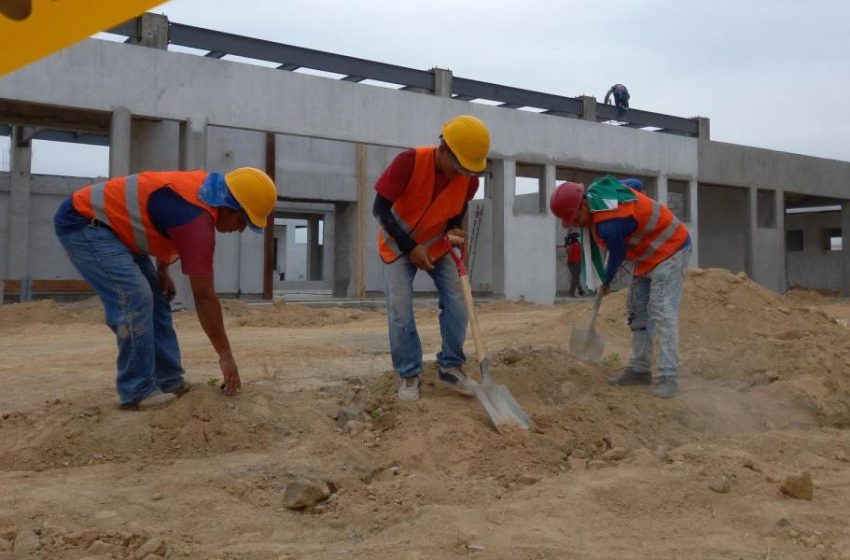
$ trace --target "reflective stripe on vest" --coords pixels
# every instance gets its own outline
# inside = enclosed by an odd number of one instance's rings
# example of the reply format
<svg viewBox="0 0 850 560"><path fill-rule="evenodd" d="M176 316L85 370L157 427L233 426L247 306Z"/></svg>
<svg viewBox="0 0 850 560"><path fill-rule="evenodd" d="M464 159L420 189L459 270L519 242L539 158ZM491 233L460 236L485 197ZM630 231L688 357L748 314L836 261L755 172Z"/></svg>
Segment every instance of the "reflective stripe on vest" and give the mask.
<svg viewBox="0 0 850 560"><path fill-rule="evenodd" d="M125 204L132 229L133 241L138 252L149 253L146 230L141 218L142 214L139 204L138 175L130 175L125 178ZM106 183L102 182L92 186L91 199L91 205L97 220L110 227L112 226L105 212L105 206L104 202Z"/></svg>

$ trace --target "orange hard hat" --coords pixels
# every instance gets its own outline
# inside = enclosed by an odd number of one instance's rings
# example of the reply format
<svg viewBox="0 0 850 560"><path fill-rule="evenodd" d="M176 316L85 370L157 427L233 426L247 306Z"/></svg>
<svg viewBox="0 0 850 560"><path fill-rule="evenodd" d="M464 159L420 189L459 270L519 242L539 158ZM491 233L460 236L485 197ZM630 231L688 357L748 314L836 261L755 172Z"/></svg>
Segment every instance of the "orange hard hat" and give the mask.
<svg viewBox="0 0 850 560"><path fill-rule="evenodd" d="M550 209L554 215L561 219L564 227L568 228L574 226L580 205L585 191L584 184L566 181L558 185L552 194L549 203Z"/></svg>

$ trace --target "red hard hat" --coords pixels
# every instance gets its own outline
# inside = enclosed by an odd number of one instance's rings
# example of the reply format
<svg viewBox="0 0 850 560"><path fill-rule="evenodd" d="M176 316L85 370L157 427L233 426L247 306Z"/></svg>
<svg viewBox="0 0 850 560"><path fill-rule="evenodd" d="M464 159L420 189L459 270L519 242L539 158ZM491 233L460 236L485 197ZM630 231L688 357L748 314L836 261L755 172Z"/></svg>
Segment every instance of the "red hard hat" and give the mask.
<svg viewBox="0 0 850 560"><path fill-rule="evenodd" d="M555 216L561 218L564 227L573 227L575 222L585 189L583 184L568 181L558 185L552 194L549 201L550 209Z"/></svg>

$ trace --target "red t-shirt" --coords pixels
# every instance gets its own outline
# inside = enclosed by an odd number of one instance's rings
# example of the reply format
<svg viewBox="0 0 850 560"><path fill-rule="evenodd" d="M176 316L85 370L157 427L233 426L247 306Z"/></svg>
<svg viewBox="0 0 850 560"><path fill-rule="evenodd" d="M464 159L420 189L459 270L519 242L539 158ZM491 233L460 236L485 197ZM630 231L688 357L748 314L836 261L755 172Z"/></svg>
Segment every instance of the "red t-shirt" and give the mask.
<svg viewBox="0 0 850 560"><path fill-rule="evenodd" d="M401 197L413 173L415 161L415 149L410 149L398 154L378 179L375 185L375 190L383 197L393 202ZM451 179L442 173L438 168L435 175L435 181L432 201L445 188ZM472 199L477 191L479 184L477 176L470 179L467 195L467 201Z"/></svg>
<svg viewBox="0 0 850 560"><path fill-rule="evenodd" d="M215 227L211 216L203 210L196 218L185 224L170 227L167 231L178 252L181 262L181 269L184 275L192 277L213 278L214 274L213 260L215 249Z"/></svg>
<svg viewBox="0 0 850 560"><path fill-rule="evenodd" d="M567 248L568 254L568 263L575 264L579 264L581 261L581 249L578 243L573 243Z"/></svg>

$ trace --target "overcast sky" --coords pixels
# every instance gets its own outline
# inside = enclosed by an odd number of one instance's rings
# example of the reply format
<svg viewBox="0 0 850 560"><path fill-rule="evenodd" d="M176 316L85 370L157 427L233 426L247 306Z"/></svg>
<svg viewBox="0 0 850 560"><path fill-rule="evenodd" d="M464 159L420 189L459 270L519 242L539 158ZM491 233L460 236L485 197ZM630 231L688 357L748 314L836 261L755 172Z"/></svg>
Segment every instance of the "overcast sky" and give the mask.
<svg viewBox="0 0 850 560"><path fill-rule="evenodd" d="M436 66L450 69L458 76L569 96L588 94L601 100L612 83L625 83L631 92L631 107L686 117L699 115L711 118L711 139L850 161L850 32L850 2L843 0L646 0L594 2L567 0L526 0L519 2L468 0L241 0L173 0L154 9L177 22L420 69Z"/></svg>
<svg viewBox="0 0 850 560"><path fill-rule="evenodd" d="M570 0L526 0L519 2L468 0L241 0L173 0L153 9L176 22L420 69L437 66L451 69L457 76L569 96L592 95L600 100L615 81L628 85L633 108L687 117L700 115L711 118L711 139L850 161L850 32L850 1L840 0L736 0L617 0L593 3Z"/></svg>

